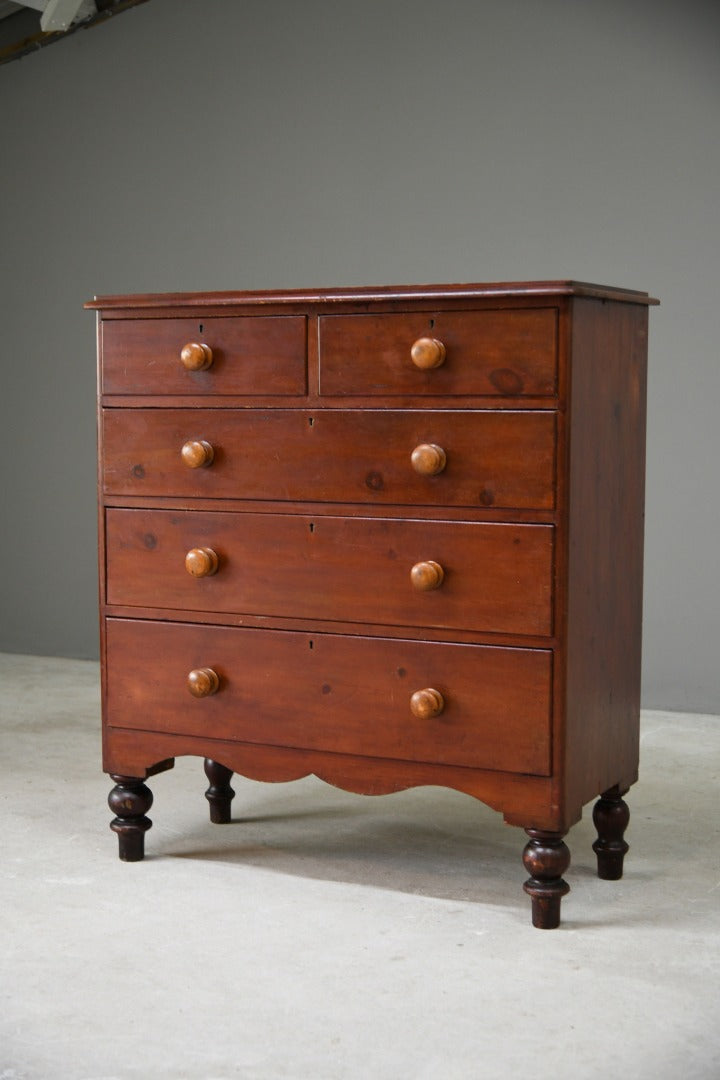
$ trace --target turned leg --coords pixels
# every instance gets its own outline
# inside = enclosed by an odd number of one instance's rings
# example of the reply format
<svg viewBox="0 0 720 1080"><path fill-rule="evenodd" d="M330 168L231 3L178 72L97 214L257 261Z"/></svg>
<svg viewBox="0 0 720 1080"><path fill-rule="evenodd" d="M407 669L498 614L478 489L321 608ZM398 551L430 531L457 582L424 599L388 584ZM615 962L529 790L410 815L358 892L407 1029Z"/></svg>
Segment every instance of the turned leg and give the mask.
<svg viewBox="0 0 720 1080"><path fill-rule="evenodd" d="M235 793L229 783L233 774L232 770L206 757L204 764L205 773L210 783L205 795L210 805L210 819L213 824L226 824L231 822L231 802L234 797Z"/></svg>
<svg viewBox="0 0 720 1080"><path fill-rule="evenodd" d="M617 880L622 877L624 856L630 848L623 836L628 824L630 815L629 809L622 797L627 791L616 786L603 793L593 808L593 820L599 837L593 844L593 849L597 855L598 877L605 880Z"/></svg>
<svg viewBox="0 0 720 1080"><path fill-rule="evenodd" d="M118 835L120 860L132 862L142 860L144 856L144 834L151 827L152 821L144 815L152 807L153 795L142 779L114 774L110 776L116 783L108 798L109 807L116 815L109 827Z"/></svg>
<svg viewBox="0 0 720 1080"><path fill-rule="evenodd" d="M523 864L531 876L524 884L524 890L530 895L532 903L532 923L535 928L552 929L559 927L561 899L569 892L569 887L562 877L570 863L570 852L563 839L565 833L559 833L533 829L525 829L530 839L523 852Z"/></svg>

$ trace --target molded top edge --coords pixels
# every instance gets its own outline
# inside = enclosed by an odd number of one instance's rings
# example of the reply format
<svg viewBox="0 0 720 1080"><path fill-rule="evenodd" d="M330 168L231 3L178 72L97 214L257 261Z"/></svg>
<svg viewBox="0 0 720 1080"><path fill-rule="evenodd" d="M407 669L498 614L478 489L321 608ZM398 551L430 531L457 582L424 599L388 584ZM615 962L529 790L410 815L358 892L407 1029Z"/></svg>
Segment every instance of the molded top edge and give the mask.
<svg viewBox="0 0 720 1080"><path fill-rule="evenodd" d="M565 281L387 286L378 287L366 286L346 288L203 292L97 296L83 306L92 310L225 307L295 304L322 305L326 304L401 300L428 301L454 298L471 300L496 297L579 296L648 305L660 303L645 292L569 280Z"/></svg>

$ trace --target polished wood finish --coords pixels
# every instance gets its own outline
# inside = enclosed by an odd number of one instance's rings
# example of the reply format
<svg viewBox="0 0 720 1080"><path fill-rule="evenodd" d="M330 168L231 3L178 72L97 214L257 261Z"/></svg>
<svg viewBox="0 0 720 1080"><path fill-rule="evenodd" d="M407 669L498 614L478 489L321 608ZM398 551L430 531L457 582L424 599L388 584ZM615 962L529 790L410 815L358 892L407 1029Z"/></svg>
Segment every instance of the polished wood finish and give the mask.
<svg viewBox="0 0 720 1080"><path fill-rule="evenodd" d="M416 718L423 720L427 720L438 716L443 713L445 706L445 700L442 694L438 691L432 688L427 688L414 692L410 699L410 710Z"/></svg>
<svg viewBox="0 0 720 1080"><path fill-rule="evenodd" d="M232 772L269 782L315 774L348 791L377 795L420 784L444 784L483 800L529 834L524 856L535 926L557 927L570 855L562 837L594 798L599 875L621 874L628 811L622 796L637 777L647 308L647 294L563 281L255 293L176 294L101 298L88 305L99 310L104 767L116 780L113 805L122 858L141 858L151 798L143 781L182 753L205 757L212 821L229 821Z"/></svg>
<svg viewBox="0 0 720 1080"><path fill-rule="evenodd" d="M233 774L231 769L209 758L205 758L204 769L210 784L204 795L209 802L210 819L213 824L229 824L231 820L231 803L236 794L230 783Z"/></svg>
<svg viewBox="0 0 720 1080"><path fill-rule="evenodd" d="M192 469L204 468L208 467L213 463L215 455L214 447L206 439L196 439L185 442L181 449L181 458L184 465Z"/></svg>
<svg viewBox="0 0 720 1080"><path fill-rule="evenodd" d="M153 826L151 820L145 816L153 802L153 795L141 778L110 774L115 783L108 798L108 805L115 816L109 827L117 834L119 843L119 856L121 860L129 862L141 861L144 857L144 833Z"/></svg>
<svg viewBox="0 0 720 1080"><path fill-rule="evenodd" d="M213 358L212 349L207 345L203 343L187 343L182 349L180 353L180 359L182 364L187 371L198 371L205 370L212 366Z"/></svg>
<svg viewBox="0 0 720 1080"><path fill-rule="evenodd" d="M526 829L530 839L523 852L523 863L530 876L523 886L525 891L530 895L532 903L532 922L534 927L541 929L556 929L560 922L561 899L569 892L569 887L562 877L570 864L570 853L563 839L564 834L535 829Z"/></svg>
<svg viewBox="0 0 720 1080"><path fill-rule="evenodd" d="M218 675L211 667L203 667L189 671L187 678L187 685L188 689L193 696L197 698L205 698L214 695L218 691L220 684L220 680Z"/></svg>
<svg viewBox="0 0 720 1080"><path fill-rule="evenodd" d="M107 408L102 411L104 494L158 497L270 500L280 503L297 502L459 506L476 508L553 509L557 420L553 411L409 411L329 409L305 410ZM412 461L413 451L426 443L446 452L448 466L444 468L433 450L434 471L419 473Z"/></svg>
<svg viewBox="0 0 720 1080"><path fill-rule="evenodd" d="M525 635L548 635L552 628L553 532L552 526L508 523L424 521L382 517L313 516L304 514L208 513L109 508L106 517L107 596L113 605L281 617L290 611L304 619L380 625L450 628ZM197 562L212 567L214 552L220 565L217 573L202 576L179 572L190 548L199 551ZM429 589L430 579L439 564L443 569L442 589ZM419 589L412 572L426 579L427 587Z"/></svg>
<svg viewBox="0 0 720 1080"><path fill-rule="evenodd" d="M320 387L323 395L353 396L363 394L390 398L403 394L457 396L476 394L491 396L551 396L555 393L557 372L557 308L549 307L503 310L496 309L337 316L320 318Z"/></svg>
<svg viewBox="0 0 720 1080"><path fill-rule="evenodd" d="M504 648L330 634L318 634L111 618L106 625L107 705L116 728L143 731L150 721L155 732L234 740L247 744L327 750L342 754L502 770L542 776L550 775L550 734L551 652L546 649ZM431 686L445 698L445 708L436 726L414 723L410 703L414 691Z"/></svg>
<svg viewBox="0 0 720 1080"><path fill-rule="evenodd" d="M191 398L230 394L285 396L305 395L306 387L306 320L303 316L285 317L215 318L203 316L199 318L125 319L104 319L101 325L102 369L102 392L107 395L180 395ZM182 354L190 347L193 360L200 361L199 348L205 361L211 356L211 363L187 364Z"/></svg>
<svg viewBox="0 0 720 1080"><path fill-rule="evenodd" d="M436 338L423 337L417 340L411 347L411 358L415 366L422 370L434 369L442 365L446 357L445 345Z"/></svg>
<svg viewBox="0 0 720 1080"><path fill-rule="evenodd" d="M605 880L618 880L622 877L624 858L630 847L623 837L629 822L630 814L629 808L622 797L626 792L616 787L603 793L593 809L593 821L598 833L598 839L592 844L597 857L598 877Z"/></svg>
<svg viewBox="0 0 720 1080"><path fill-rule="evenodd" d="M421 592L434 590L440 587L444 580L444 570L442 566L434 560L427 560L415 564L412 568L410 574L411 582L414 588Z"/></svg>
<svg viewBox="0 0 720 1080"><path fill-rule="evenodd" d="M411 454L411 464L416 473L422 476L435 476L444 471L447 464L447 455L443 448L435 444L422 443L415 447Z"/></svg>
<svg viewBox="0 0 720 1080"><path fill-rule="evenodd" d="M219 565L219 558L216 552L210 547L197 547L189 550L185 557L185 568L192 577L199 578L212 576L217 572ZM145 533L145 544L147 548L150 538L151 534Z"/></svg>

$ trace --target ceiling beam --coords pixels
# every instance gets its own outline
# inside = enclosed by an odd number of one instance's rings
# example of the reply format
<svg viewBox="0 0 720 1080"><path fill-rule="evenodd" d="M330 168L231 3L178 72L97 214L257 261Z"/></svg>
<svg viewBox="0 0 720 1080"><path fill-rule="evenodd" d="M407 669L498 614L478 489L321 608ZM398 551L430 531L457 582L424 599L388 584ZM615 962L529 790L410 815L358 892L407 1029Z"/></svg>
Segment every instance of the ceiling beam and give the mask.
<svg viewBox="0 0 720 1080"><path fill-rule="evenodd" d="M43 32L54 32L67 30L74 22L97 14L97 8L94 0L47 0L40 21Z"/></svg>

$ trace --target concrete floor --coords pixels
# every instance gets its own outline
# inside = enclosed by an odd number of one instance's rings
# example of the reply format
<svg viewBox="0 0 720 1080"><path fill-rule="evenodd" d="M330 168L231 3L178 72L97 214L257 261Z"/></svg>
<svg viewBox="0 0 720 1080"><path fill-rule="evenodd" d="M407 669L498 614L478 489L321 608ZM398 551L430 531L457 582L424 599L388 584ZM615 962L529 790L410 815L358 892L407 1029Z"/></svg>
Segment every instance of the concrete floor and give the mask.
<svg viewBox="0 0 720 1080"><path fill-rule="evenodd" d="M525 834L503 825L500 816L465 795L429 788L373 799L341 793L311 778L288 785L262 785L235 777L234 824L209 825L201 761L186 758L150 782L155 797L145 863L120 864L105 802L111 782L100 772L98 668L90 662L0 655L2 787L0 1080L148 1080L408 1080L605 1079L616 1074L634 1080L716 1080L720 1075L720 882L717 778L720 759L720 717L653 712L644 714L641 781L631 792L630 852L622 882L601 882L595 877L590 812L569 836L573 858L560 931L532 930L520 856Z"/></svg>

